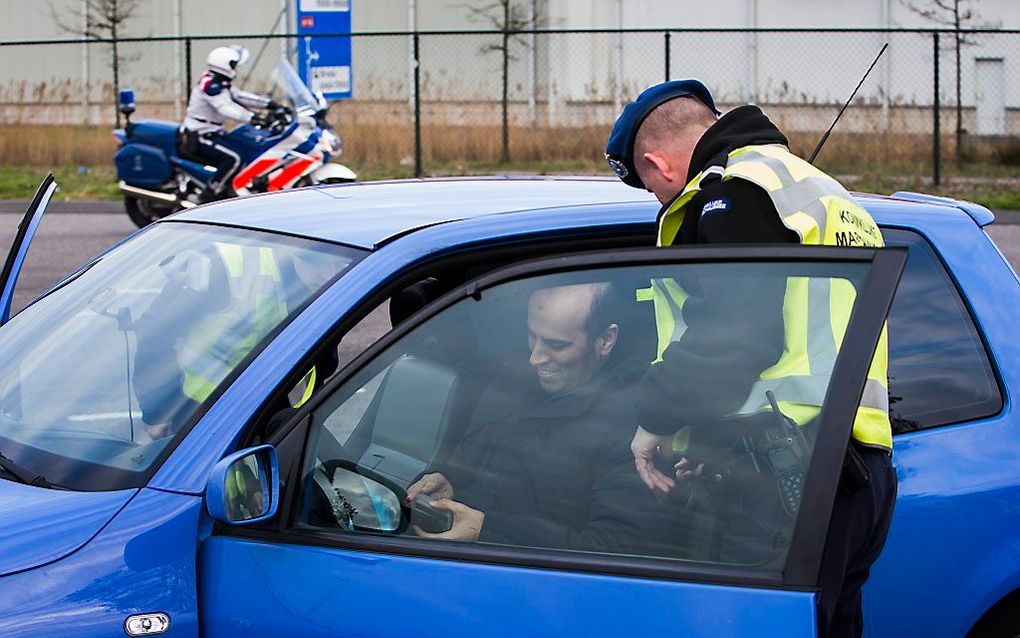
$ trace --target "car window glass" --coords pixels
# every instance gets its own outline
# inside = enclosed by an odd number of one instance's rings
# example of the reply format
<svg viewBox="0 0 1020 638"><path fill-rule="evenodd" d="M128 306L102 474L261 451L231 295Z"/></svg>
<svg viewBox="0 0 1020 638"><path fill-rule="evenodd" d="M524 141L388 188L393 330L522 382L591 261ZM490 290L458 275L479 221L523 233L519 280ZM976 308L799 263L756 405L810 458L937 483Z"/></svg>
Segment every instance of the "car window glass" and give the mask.
<svg viewBox="0 0 1020 638"><path fill-rule="evenodd" d="M503 284L453 304L405 334L324 398L313 411L301 486L293 514L295 525L346 534L382 534L424 538L434 542L462 542L608 554L631 554L778 569L785 557L798 510L804 472L811 455L819 411L840 343L831 327L848 318L865 266L770 263L627 267L548 275ZM728 377L748 380L739 398L728 383L707 390L689 409L661 470L673 473L672 464L685 456L705 463L714 478L682 480L666 500L657 499L638 478L629 446L637 425L634 400L637 384L660 348L684 337L684 325L660 335L655 322L656 304L675 303L652 290L679 290L685 313L711 328L706 341L728 354ZM799 404L785 387L770 385L779 413L774 411L749 357L740 356L749 340L778 357L783 348L782 307L788 286L804 290L836 290L843 302L827 321L811 323L807 338L829 354L828 363L815 366L811 379L819 404ZM393 520L392 494L404 502L399 523ZM424 492L414 502L405 500L408 490ZM735 322L750 330L735 340ZM695 383L700 370L686 371ZM452 516L454 529L442 534Z"/></svg>
<svg viewBox="0 0 1020 638"><path fill-rule="evenodd" d="M894 434L990 416L1001 411L1002 399L989 358L973 320L956 287L929 243L918 234L907 230L883 229L888 246L908 246L910 254L889 314L889 356L890 412Z"/></svg>
<svg viewBox="0 0 1020 638"><path fill-rule="evenodd" d="M198 410L259 344L326 284L360 258L361 253L348 248L260 232L181 223L165 223L146 231L107 255L65 285L31 305L11 321L0 334L0 356L6 364L0 374L0 450L59 485L76 489L112 489L122 481L129 483L146 470Z"/></svg>

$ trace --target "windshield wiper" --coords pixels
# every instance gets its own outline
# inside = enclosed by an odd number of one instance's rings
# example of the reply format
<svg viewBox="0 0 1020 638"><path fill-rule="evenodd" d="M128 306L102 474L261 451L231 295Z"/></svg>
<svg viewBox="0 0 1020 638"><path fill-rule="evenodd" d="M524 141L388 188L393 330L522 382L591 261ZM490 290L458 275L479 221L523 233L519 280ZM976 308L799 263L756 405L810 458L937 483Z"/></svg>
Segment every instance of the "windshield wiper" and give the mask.
<svg viewBox="0 0 1020 638"><path fill-rule="evenodd" d="M30 470L20 465L8 457L0 453L0 467L20 482L29 485L45 488L51 487L50 483L45 477Z"/></svg>

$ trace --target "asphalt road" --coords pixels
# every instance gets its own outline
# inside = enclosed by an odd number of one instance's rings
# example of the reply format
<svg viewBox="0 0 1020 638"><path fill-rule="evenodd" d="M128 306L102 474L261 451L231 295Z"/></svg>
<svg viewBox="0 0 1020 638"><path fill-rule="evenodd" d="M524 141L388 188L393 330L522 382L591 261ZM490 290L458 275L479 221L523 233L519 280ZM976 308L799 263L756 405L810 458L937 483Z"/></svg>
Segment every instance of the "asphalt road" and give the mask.
<svg viewBox="0 0 1020 638"><path fill-rule="evenodd" d="M93 256L136 230L118 202L54 202L44 216L37 235L31 246L26 266L19 279L15 294L14 307L19 308ZM987 230L1015 269L1020 270L1020 213L1006 212L998 215L999 219ZM26 204L22 202L0 202L0 249L6 257Z"/></svg>

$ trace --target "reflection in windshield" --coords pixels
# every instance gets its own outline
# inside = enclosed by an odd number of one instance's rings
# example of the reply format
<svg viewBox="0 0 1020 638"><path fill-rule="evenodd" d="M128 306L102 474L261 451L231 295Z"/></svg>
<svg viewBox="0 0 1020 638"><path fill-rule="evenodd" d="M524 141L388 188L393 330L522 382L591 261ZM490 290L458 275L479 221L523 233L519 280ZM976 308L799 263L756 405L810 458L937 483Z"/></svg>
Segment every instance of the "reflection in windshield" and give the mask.
<svg viewBox="0 0 1020 638"><path fill-rule="evenodd" d="M360 255L351 249L263 233L178 223L163 223L128 242L23 311L0 331L0 359L6 363L0 374L0 449L20 464L47 477L52 483L73 489L114 489L133 485L200 407L261 342L317 291L353 263Z"/></svg>

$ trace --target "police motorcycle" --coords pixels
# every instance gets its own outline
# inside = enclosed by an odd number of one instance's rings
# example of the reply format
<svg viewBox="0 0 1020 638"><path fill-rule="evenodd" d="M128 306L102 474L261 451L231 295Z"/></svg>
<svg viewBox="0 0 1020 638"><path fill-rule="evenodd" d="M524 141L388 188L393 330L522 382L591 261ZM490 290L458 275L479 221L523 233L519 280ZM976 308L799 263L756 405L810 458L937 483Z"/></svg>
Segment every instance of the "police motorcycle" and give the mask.
<svg viewBox="0 0 1020 638"><path fill-rule="evenodd" d="M287 61L283 59L274 72L274 78L293 106L280 106L228 132L221 143L238 153L243 162L230 183L238 196L320 184L356 181L357 176L351 169L330 159L341 154L341 141L326 118L330 106L320 92L313 95ZM119 109L127 119L126 126L113 132L120 148L114 158L128 216L140 227L176 211L197 205L207 182L216 173L216 168L180 155L178 144L178 122L159 120L130 121L135 110L133 90L125 89L120 92Z"/></svg>

